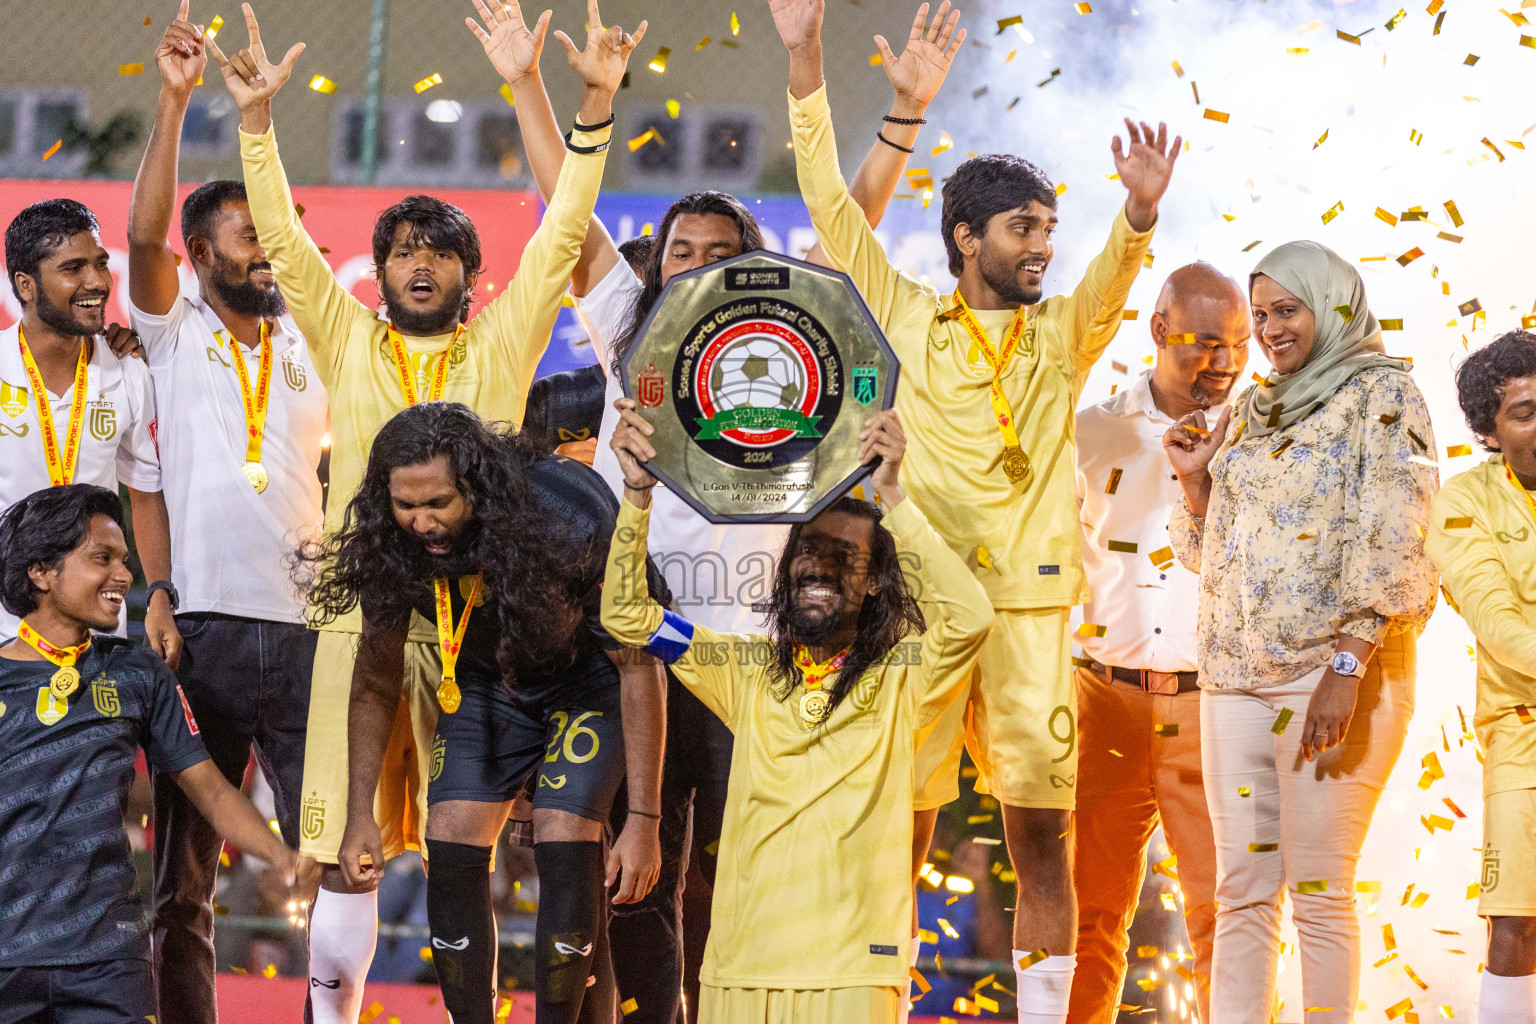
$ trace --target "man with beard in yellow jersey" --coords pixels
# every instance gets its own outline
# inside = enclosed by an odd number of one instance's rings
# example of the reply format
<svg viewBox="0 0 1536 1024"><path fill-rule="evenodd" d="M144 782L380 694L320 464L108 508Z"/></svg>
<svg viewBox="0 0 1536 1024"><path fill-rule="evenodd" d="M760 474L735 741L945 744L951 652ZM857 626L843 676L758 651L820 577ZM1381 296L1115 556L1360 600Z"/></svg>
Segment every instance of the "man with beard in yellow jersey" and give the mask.
<svg viewBox="0 0 1536 1024"><path fill-rule="evenodd" d="M359 302L340 284L298 218L273 136L270 101L290 76L304 44L296 44L277 65L267 59L250 5L244 5L250 46L227 58L210 39L208 43L241 112L241 149L252 219L294 320L311 343L313 362L330 395L333 439L326 533L334 533L363 474L373 436L397 412L422 400L463 402L487 420L519 422L537 363L545 349L599 189L612 122L611 101L644 25L633 36L591 18L585 52L557 33L585 87L558 187L510 285L472 321L467 316L481 265L479 238L464 212L431 197L411 196L382 214L373 234L376 275L389 320ZM349 887L336 864L346 822L348 702L360 623L355 615L328 625L319 638L313 675L300 829L302 850L327 865L309 928L311 1010L315 1024L353 1024L376 939L376 893L364 885ZM404 694L375 804L387 858L420 846L425 814L427 760L438 710L435 695L441 676L433 627L417 618L407 643Z"/></svg>
<svg viewBox="0 0 1536 1024"><path fill-rule="evenodd" d="M1125 298L1141 265L1181 141L1128 121L1130 149L1113 142L1116 168L1129 196L1106 245L1072 295L1040 301L1056 223L1056 191L1038 167L1012 155L984 155L961 164L944 187L944 240L958 288L952 297L919 284L893 267L851 198L840 173L822 72L820 32L825 0L769 0L777 27L790 55L790 108L800 187L829 263L851 275L903 364L896 406L914 442L901 479L955 552L968 562L998 611L997 623L980 658L964 723L982 787L1001 802L1008 850L1018 879L1014 937L1020 1020L1032 1024L1064 1021L1074 964L1075 927L1068 838L1075 797L1075 703L1067 632L1070 607L1087 597L1079 550L1074 463L1074 411L1082 383L1118 328ZM951 755L916 798L918 810L934 808L956 796L958 710L948 729L936 728L919 755L918 770ZM902 108L885 118L891 125L921 123L923 110Z"/></svg>

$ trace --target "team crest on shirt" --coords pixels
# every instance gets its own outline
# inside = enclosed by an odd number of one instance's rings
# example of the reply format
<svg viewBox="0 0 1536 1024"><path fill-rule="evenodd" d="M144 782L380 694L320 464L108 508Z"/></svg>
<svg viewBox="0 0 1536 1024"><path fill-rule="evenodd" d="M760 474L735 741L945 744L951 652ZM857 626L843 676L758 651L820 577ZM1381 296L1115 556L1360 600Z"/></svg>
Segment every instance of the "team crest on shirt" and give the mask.
<svg viewBox="0 0 1536 1024"><path fill-rule="evenodd" d="M438 737L433 744L429 777L429 781L436 782L440 776L444 765L446 741Z"/></svg>
<svg viewBox="0 0 1536 1024"><path fill-rule="evenodd" d="M121 712L121 706L115 680L109 679L103 674L93 681L91 685L92 702L98 713L105 717L114 718L119 716Z"/></svg>
<svg viewBox="0 0 1536 1024"><path fill-rule="evenodd" d="M232 369L222 350L214 346L207 346L205 350L208 360L216 362L227 369Z"/></svg>
<svg viewBox="0 0 1536 1024"><path fill-rule="evenodd" d="M14 419L20 416L26 411L28 404L28 391L24 388L0 380L0 412L4 412L9 417Z"/></svg>
<svg viewBox="0 0 1536 1024"><path fill-rule="evenodd" d="M290 353L284 355L282 360L284 380L288 387L295 392L301 392L305 390L307 385L307 376L304 365Z"/></svg>
<svg viewBox="0 0 1536 1024"><path fill-rule="evenodd" d="M116 437L118 427L116 406L109 400L99 399L89 404L88 428L92 437L99 442L109 442Z"/></svg>
<svg viewBox="0 0 1536 1024"><path fill-rule="evenodd" d="M1486 894L1496 889L1499 883L1500 875L1499 852L1491 847L1485 847L1484 852L1480 882L1481 892Z"/></svg>
<svg viewBox="0 0 1536 1024"><path fill-rule="evenodd" d="M318 797L317 793L312 791L311 795L302 801L301 820L301 833L304 838L313 841L318 840L324 831L325 823L325 800Z"/></svg>

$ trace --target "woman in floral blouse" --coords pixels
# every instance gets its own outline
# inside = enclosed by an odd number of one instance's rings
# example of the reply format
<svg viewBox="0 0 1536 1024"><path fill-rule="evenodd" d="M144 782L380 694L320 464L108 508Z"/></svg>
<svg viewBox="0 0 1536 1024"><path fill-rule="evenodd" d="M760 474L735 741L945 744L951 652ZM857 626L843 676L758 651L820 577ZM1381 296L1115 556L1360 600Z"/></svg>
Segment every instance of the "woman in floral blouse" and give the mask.
<svg viewBox="0 0 1536 1024"><path fill-rule="evenodd" d="M1353 1020L1362 951L1354 897L1355 869L1375 805L1402 747L1413 705L1416 637L1433 606L1438 576L1423 547L1431 501L1438 487L1428 409L1403 360L1387 357L1358 272L1332 251L1314 242L1291 242L1266 255L1249 278L1254 336L1275 368L1271 379L1249 389L1212 426L1197 412L1170 429L1164 444L1186 494L1169 522L1174 549L1185 566L1202 575L1199 629L1203 773L1218 849L1218 905L1210 1007L1216 1024L1266 1024L1274 1002L1283 892L1290 895L1302 953L1303 998L1308 1024Z"/></svg>

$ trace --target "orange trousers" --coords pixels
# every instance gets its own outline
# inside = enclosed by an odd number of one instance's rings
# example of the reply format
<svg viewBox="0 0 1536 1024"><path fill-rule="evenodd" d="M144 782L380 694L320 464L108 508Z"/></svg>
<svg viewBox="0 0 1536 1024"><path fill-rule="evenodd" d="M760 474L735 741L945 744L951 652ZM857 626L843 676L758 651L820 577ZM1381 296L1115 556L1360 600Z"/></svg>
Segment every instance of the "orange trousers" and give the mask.
<svg viewBox="0 0 1536 1024"><path fill-rule="evenodd" d="M1192 947L1195 996L1201 1019L1209 1023L1209 983L1215 919L1215 844L1202 781L1200 734L1200 692L1160 696L1076 667L1079 761L1073 875L1078 904L1077 963L1070 997L1069 1024L1113 1024L1127 968L1128 933L1146 871L1146 850L1155 829L1161 821L1184 898L1185 921Z"/></svg>

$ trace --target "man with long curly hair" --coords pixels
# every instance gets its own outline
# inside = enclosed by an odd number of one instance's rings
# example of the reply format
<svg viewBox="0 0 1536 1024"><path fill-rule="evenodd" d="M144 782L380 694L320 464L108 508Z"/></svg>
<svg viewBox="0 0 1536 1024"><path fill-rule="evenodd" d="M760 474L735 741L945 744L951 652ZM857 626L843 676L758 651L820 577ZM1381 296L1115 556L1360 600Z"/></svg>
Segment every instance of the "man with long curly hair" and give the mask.
<svg viewBox="0 0 1536 1024"><path fill-rule="evenodd" d="M913 898L910 876L915 738L962 693L994 617L984 590L903 491L897 477L906 444L897 415L887 410L865 422L859 462L878 460L871 481L887 511L852 497L840 498L809 522L795 524L775 568L766 635L719 633L685 619L652 598L644 569L652 490L650 427L626 398L611 442L625 474L625 490L603 588L602 621L612 636L670 662L676 677L732 729L735 739L714 896L713 925L701 970L701 1024L891 1024L899 1019L907 981ZM902 562L915 566L910 584Z"/></svg>
<svg viewBox="0 0 1536 1024"><path fill-rule="evenodd" d="M412 611L437 626L444 661L427 797L428 911L434 961L447 1009L458 1024L491 1024L494 1018L496 935L489 885L492 850L516 795L537 771L533 802L535 858L541 884L536 941L536 987L539 1021L576 1022L584 998L613 1001L601 968L604 885L619 881L616 903L641 899L655 881L660 857L654 821L659 795L664 703L661 669L654 659L623 650L599 623L599 589L618 504L597 475L572 459L541 455L523 436L484 423L463 404L431 402L400 413L379 432L360 488L347 508L342 528L314 556L324 563L311 599L320 619L329 621L360 607L364 627L353 677L348 728L350 807L339 859L349 885L376 884L385 864L384 842L370 808L402 696L405 650ZM627 766L631 819L642 826L622 830L604 866L601 828Z"/></svg>

